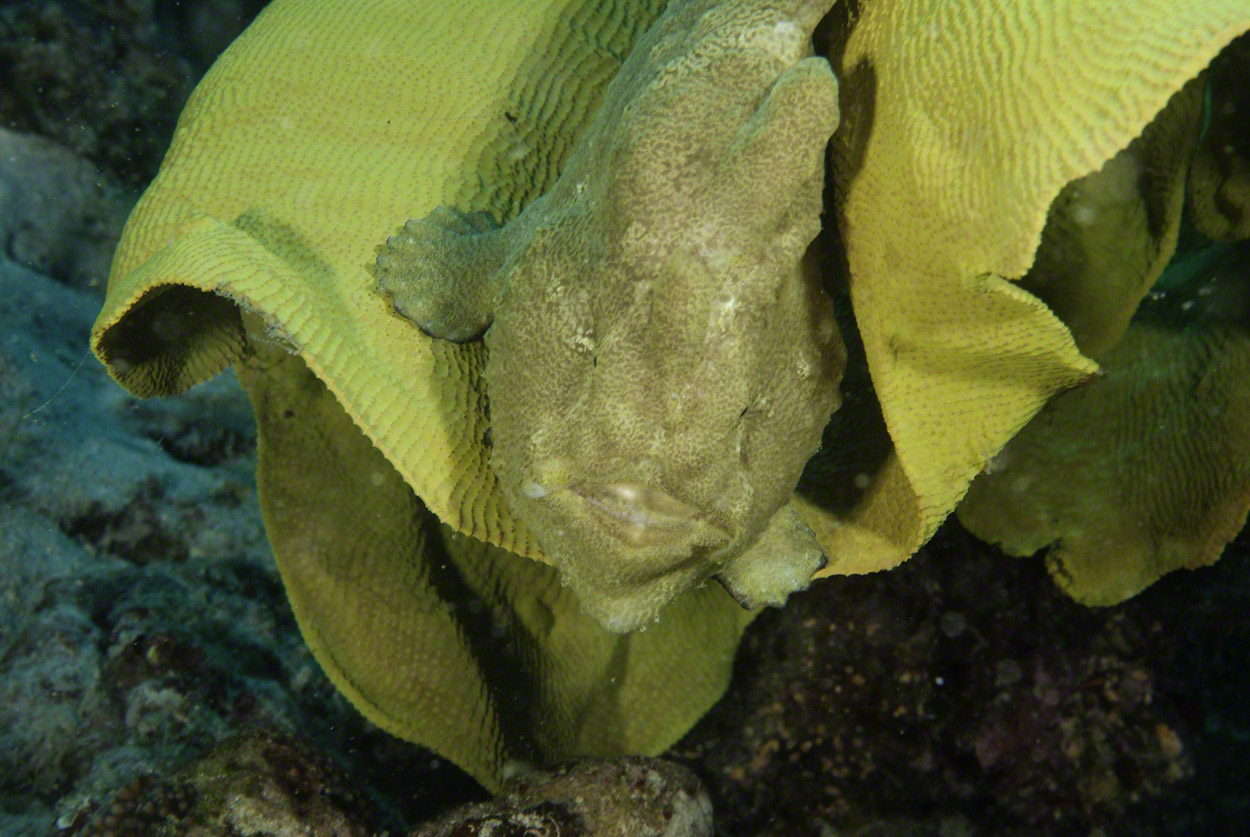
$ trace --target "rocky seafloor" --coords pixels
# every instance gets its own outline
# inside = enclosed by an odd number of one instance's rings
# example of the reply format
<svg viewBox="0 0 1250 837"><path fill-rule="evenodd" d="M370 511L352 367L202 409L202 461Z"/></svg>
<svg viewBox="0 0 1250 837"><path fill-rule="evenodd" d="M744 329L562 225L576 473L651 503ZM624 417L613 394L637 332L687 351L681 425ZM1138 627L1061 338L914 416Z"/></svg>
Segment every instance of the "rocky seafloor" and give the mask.
<svg viewBox="0 0 1250 837"><path fill-rule="evenodd" d="M254 432L248 404L230 372L177 398L138 402L113 384L86 347L113 241L137 192L154 173L178 110L198 75L261 2L110 2L0 3L0 835L169 833L246 834L503 833L504 825L552 834L582 833L594 822L629 822L630 833L707 833L709 800L717 834L1232 834L1250 815L1250 701L1250 538L1244 533L1213 568L1173 574L1123 606L1094 610L1075 605L1053 587L1039 559L1008 559L949 523L920 554L890 574L825 580L750 627L727 697L659 762L594 763L530 777L490 808L481 789L447 761L371 727L335 692L302 642L268 549L256 502ZM430 822L460 803L480 803L452 821Z"/></svg>

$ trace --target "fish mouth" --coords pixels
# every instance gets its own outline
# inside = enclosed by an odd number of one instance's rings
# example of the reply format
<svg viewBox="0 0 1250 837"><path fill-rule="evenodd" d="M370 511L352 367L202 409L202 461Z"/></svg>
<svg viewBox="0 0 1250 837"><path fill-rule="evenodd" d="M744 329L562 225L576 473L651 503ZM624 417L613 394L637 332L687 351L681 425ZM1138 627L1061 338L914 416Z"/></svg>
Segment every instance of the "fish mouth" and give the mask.
<svg viewBox="0 0 1250 837"><path fill-rule="evenodd" d="M679 541L689 541L704 533L726 537L728 533L724 526L710 519L694 506L677 499L661 489L638 483L599 483L577 482L567 486L568 490L584 499L588 507L605 526L622 541L637 547L672 544Z"/></svg>
<svg viewBox="0 0 1250 837"><path fill-rule="evenodd" d="M731 544L731 529L709 514L655 486L639 482L596 482L581 480L546 485L533 481L521 485L520 495L534 503L534 530L541 544L581 604L584 612L610 633L627 633L643 627L658 616L660 610L703 577L713 554Z"/></svg>

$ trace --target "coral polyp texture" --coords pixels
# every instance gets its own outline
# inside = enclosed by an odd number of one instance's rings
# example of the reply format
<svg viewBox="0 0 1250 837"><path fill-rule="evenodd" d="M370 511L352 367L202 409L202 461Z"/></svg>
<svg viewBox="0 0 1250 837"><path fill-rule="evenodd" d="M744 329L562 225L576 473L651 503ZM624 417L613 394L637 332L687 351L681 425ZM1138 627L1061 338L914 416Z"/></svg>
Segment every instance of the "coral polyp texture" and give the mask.
<svg viewBox="0 0 1250 837"><path fill-rule="evenodd" d="M723 693L750 606L779 603L816 576L889 569L917 550L974 486L961 514L973 530L1018 552L1058 543L1052 562L1064 588L1088 602L1118 601L1174 567L1210 562L1246 515L1237 355L1244 319L1225 315L1244 300L1244 147L1210 137L1237 134L1234 101L1247 70L1243 49L1229 49L1206 77L1203 70L1250 25L1245 2L989 2L722 2L470 0L457 4L275 0L219 60L188 102L168 156L126 226L91 343L118 382L143 397L181 392L234 364L257 413L260 504L289 598L309 646L339 688L382 728L436 749L497 790L509 765L578 756L662 752ZM1176 286L1220 300L1164 314L1152 297ZM1173 263L1186 195L1194 196L1193 262ZM1128 431L1169 415L1166 453ZM1039 530L1011 506L1032 496L1052 509ZM1158 358L1155 398L1129 378ZM1057 469L1045 449L1085 443Z"/></svg>

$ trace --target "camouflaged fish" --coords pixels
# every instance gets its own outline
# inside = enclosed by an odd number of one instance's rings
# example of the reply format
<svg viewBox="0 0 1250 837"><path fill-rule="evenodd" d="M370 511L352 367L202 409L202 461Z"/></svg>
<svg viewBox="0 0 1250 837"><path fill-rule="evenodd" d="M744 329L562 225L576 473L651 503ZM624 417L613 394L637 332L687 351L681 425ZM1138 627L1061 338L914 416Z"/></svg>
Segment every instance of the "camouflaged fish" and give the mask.
<svg viewBox="0 0 1250 837"><path fill-rule="evenodd" d="M493 442L490 460L513 511L527 523L592 617L611 632L633 631L687 589L714 574L745 608L781 603L826 562L810 531L786 505L834 407L844 357L831 306L805 253L819 231L825 146L837 125L837 83L826 59L812 56L811 33L829 6L828 1L730 3L701 0L673 3L630 54L555 187L502 227L488 215L439 208L390 238L377 262L381 290L393 296L395 309L430 336L458 342L483 337L490 356L485 373Z"/></svg>

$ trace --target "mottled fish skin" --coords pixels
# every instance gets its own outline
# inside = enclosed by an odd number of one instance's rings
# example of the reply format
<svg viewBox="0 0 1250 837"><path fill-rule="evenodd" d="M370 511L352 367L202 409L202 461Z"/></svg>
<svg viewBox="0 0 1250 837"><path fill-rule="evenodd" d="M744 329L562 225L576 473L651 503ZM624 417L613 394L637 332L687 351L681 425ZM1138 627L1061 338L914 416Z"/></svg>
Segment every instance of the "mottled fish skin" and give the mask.
<svg viewBox="0 0 1250 837"><path fill-rule="evenodd" d="M812 56L811 34L831 2L674 2L635 48L608 89L606 100L553 188L503 227L486 216L439 208L390 239L377 263L380 286L399 312L432 336L461 342L485 334L493 449L489 460L515 513L529 526L591 616L609 631L627 632L645 625L679 594L715 574L744 607L781 603L825 562L810 533L786 505L836 403L844 353L830 303L806 251L819 231L825 147L838 122L837 83L826 60Z"/></svg>

